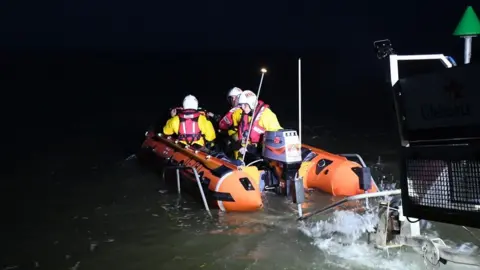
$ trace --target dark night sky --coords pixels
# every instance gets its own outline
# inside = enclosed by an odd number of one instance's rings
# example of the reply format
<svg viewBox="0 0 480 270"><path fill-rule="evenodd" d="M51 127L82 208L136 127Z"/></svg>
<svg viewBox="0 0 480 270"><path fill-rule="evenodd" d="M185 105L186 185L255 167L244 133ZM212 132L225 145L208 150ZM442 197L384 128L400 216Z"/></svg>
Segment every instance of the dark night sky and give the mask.
<svg viewBox="0 0 480 270"><path fill-rule="evenodd" d="M231 52L262 51L288 52L305 56L305 52L314 52L330 59L323 61L330 64L334 57L336 75L340 72L352 74L357 77L376 76L379 72L373 69L377 61L372 52L372 41L389 37L400 54L417 53L442 53L455 56L461 63L463 40L451 35L465 8L474 1L463 0L439 3L435 0L414 1L408 0L395 2L375 0L361 1L323 1L313 0L241 1L233 2L220 0L198 1L158 1L79 0L69 1L2 1L0 5L0 48L92 49L105 50L158 51L214 51L227 50ZM474 39L473 62L477 48L480 40Z"/></svg>
<svg viewBox="0 0 480 270"><path fill-rule="evenodd" d="M443 53L456 56L457 62L462 62L463 40L451 35L466 7L471 1L406 0L396 2L375 0L365 1L300 0L254 1L152 1L138 0L14 1L0 1L0 46L3 50L0 76L4 83L2 87L16 97L9 105L16 104L15 110L22 112L14 116L28 115L36 118L32 122L44 127L48 121L52 126L82 118L87 122L101 114L112 123L128 125L136 122L133 112L148 111L150 116L164 114L166 109L181 102L183 95L193 92L206 107L222 111L225 107L217 108L223 100L226 90L234 84L244 88L257 89L260 65L266 65L269 69L262 98L273 105L282 120L297 117L289 112L296 109L296 57L304 56L304 103L305 121L321 122L328 115L340 113L354 115L360 110L370 110L371 114L380 114L376 108L381 101L371 104L356 102L360 96L371 101L380 99L369 83L382 81L384 75L373 52L372 41L389 37L399 53ZM74 56L31 55L23 54L22 49L47 49L51 52L74 49L83 49L85 54ZM155 55L120 56L119 51L159 52ZM115 56L104 55L100 58L87 52L91 49L118 52ZM186 55L180 56L172 52L208 52L212 54L197 58ZM473 62L479 56L480 38L473 40ZM20 49L15 57L9 54L10 49ZM113 120L128 115L129 120ZM480 13L479 4L473 6ZM227 54L213 56L221 51Z"/></svg>
<svg viewBox="0 0 480 270"><path fill-rule="evenodd" d="M310 0L288 1L284 0L270 1L245 1L235 2L215 0L203 1L158 1L78 0L74 1L2 1L0 5L0 48L19 48L61 50L78 49L148 51L152 52L181 51L229 51L231 55L237 52L246 54L250 51L261 51L267 54L277 53L276 60L285 52L298 56L308 56L306 52L316 54L319 67L305 68L326 71L327 65L340 83L344 82L343 74L349 74L350 78L378 77L380 72L376 68L378 61L373 55L372 40L390 38L399 54L418 53L442 53L455 56L458 62L462 62L463 40L451 35L469 2L465 0L450 2L404 0L396 2L375 0L363 1L326 1ZM265 64L270 68L282 69L283 62L272 63L272 57L267 61L261 58L252 61L257 65ZM476 57L480 40L473 39L473 62ZM252 69L249 74L240 75L250 79ZM240 59L231 60L232 67ZM249 81L247 88L254 88ZM210 70L216 69L211 63Z"/></svg>
<svg viewBox="0 0 480 270"><path fill-rule="evenodd" d="M331 118L343 125L376 123L378 116L387 114L379 108L382 104L391 114L391 104L378 93L388 92L377 85L384 77L372 49L372 41L389 37L399 53L443 53L456 56L457 62L462 62L463 41L451 35L467 5L472 5L480 13L480 5L465 0L449 1L427 0L382 1L324 0L231 1L219 0L200 1L90 0L48 1L0 0L0 80L6 103L2 108L5 119L1 125L15 131L5 134L16 138L4 140L13 154L22 155L18 145L24 145L25 151L32 151L27 142L35 138L35 145L44 142L46 149L62 135L75 134L83 131L110 135L128 132L141 136L151 120L167 114L167 107L179 104L185 94L194 93L205 107L222 112L225 92L233 85L256 90L260 66L265 65L269 68L261 98L270 103L282 123L296 119L296 57L304 56L304 121L318 125ZM473 61L480 56L480 37L473 40ZM120 145L133 138L117 140ZM203 52L203 56L193 56L193 52ZM138 147L139 141L134 141L133 148ZM390 123L387 117L381 125Z"/></svg>
<svg viewBox="0 0 480 270"><path fill-rule="evenodd" d="M399 53L443 53L454 56L461 62L463 46L462 40L451 35L469 1L465 0L450 2L404 0L396 2L375 0L361 1L320 1L316 0L238 1L234 2L220 0L198 1L157 1L79 0L74 1L2 1L0 5L0 47L15 48L78 49L149 51L228 51L232 52L263 51L287 52L305 56L305 52L314 52L327 58L324 62L331 66L334 60L336 74L347 73L357 77L376 76L380 73L373 68L378 64L372 52L372 40L390 38ZM474 39L473 60L475 55L480 40Z"/></svg>
<svg viewBox="0 0 480 270"><path fill-rule="evenodd" d="M290 49L317 49L339 47L358 53L365 50L370 50L372 40L387 37L393 40L400 49L411 50L430 48L441 40L448 48L457 40L450 35L469 1L441 2L430 0L420 1L408 0L395 2L375 0L363 1L326 1L306 0L288 1L284 0L270 1L223 1L219 0L199 1L156 1L78 0L61 2L55 1L3 1L0 5L0 30L2 37L0 44L4 46L85 47L147 48L152 50L171 49L224 49L267 48Z"/></svg>

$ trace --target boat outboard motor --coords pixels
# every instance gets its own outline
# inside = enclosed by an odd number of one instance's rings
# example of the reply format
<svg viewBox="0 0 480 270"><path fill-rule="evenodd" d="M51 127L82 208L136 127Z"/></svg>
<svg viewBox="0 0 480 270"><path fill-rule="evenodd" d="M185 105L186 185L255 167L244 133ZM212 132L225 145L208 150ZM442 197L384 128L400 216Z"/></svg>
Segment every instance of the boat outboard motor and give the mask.
<svg viewBox="0 0 480 270"><path fill-rule="evenodd" d="M298 177L296 177L302 162L301 145L297 132L294 130L281 130L274 132L266 132L264 136L263 149L262 153L264 160L268 162L273 167L279 169L278 175L279 179L279 183L264 183L267 185L276 186L276 193L290 197L292 197L294 203L303 203L304 199L304 195L303 180Z"/></svg>

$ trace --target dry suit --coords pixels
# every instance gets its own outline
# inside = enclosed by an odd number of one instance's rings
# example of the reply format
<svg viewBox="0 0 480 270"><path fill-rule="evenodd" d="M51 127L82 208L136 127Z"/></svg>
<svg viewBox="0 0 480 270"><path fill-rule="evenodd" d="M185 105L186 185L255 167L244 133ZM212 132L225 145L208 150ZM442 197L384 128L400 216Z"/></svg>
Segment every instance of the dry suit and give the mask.
<svg viewBox="0 0 480 270"><path fill-rule="evenodd" d="M195 144L203 146L207 146L212 145L216 137L215 130L212 124L206 117L202 112L195 110L178 110L176 115L169 119L163 129L163 134L168 135L177 135L178 140L185 144L190 145Z"/></svg>
<svg viewBox="0 0 480 270"><path fill-rule="evenodd" d="M249 152L255 152L255 150L259 145L262 141L263 135L266 131L277 131L283 129L280 125L276 115L269 107L269 105L265 104L263 101L259 100L254 112L247 114L241 109L235 110L232 116L232 120L234 124L236 124L237 129L237 133L238 139L240 144L238 148L246 146L247 139L246 137L250 126L250 122L254 119L254 121L249 138ZM235 158L239 157L238 151L235 151ZM251 148L254 151L250 151Z"/></svg>

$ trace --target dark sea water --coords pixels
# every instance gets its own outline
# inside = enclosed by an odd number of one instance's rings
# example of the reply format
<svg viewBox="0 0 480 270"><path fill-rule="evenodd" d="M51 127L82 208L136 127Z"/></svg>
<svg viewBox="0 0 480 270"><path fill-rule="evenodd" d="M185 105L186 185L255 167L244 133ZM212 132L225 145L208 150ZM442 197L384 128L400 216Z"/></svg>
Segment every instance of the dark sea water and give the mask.
<svg viewBox="0 0 480 270"><path fill-rule="evenodd" d="M265 196L266 208L258 213L242 214L215 212L211 220L202 209L200 204L189 196L167 192L159 175L139 165L132 156L141 144L145 130L153 121L166 116L168 107L178 105L186 94L194 94L206 108L223 113L226 90L233 85L255 90L259 81L258 66L268 65L270 72L266 79L261 98L271 105L284 127L296 127L297 105L295 56L268 55L264 57L239 55L112 54L83 52L83 54L7 54L1 68L5 136L2 159L2 218L0 266L8 269L89 269L423 269L423 259L413 253L403 252L389 258L365 244L363 232L375 222L374 215L365 217L346 211L335 212L302 226L294 221L295 207L282 198ZM305 64L303 103L305 142L336 153L359 153L386 183L398 181L396 132L388 96L381 77L376 80L359 78L355 81L340 80L339 69L312 60ZM459 246L479 245L467 231L450 225L429 223L425 233L438 234ZM308 196L309 208L315 209L331 202L332 198L315 191ZM346 246L336 241L340 230L353 244ZM449 265L444 269L465 269L456 265Z"/></svg>

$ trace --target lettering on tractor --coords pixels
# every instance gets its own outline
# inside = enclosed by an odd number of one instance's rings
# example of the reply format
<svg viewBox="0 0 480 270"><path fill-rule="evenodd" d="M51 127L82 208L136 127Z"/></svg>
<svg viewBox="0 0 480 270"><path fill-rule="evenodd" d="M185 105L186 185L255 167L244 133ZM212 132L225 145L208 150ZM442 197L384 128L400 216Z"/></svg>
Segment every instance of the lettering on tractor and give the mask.
<svg viewBox="0 0 480 270"><path fill-rule="evenodd" d="M438 104L431 103L425 104L421 106L421 114L424 120L430 120L450 118L459 118L469 116L471 116L471 111L469 103L465 103L463 89L464 91L464 86L456 80L451 80L444 88L444 93L449 97L446 98L447 102Z"/></svg>

